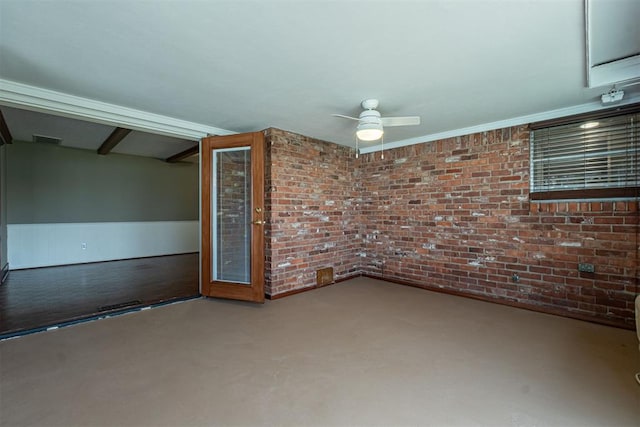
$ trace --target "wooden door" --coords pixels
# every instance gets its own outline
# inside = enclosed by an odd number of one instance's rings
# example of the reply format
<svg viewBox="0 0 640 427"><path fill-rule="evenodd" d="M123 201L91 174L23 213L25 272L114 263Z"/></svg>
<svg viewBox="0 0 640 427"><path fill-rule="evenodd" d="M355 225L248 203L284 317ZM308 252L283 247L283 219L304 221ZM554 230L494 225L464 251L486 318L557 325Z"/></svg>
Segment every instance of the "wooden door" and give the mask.
<svg viewBox="0 0 640 427"><path fill-rule="evenodd" d="M206 296L234 299L258 302L264 302L264 135L260 132L225 136L206 137L202 141L202 276L201 293Z"/></svg>

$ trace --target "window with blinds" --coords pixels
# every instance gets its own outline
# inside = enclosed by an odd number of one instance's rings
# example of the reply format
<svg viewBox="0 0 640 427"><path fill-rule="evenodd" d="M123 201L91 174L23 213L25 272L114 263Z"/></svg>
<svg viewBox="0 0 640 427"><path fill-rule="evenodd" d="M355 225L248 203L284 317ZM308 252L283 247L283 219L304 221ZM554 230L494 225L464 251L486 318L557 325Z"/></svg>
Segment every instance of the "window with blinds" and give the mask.
<svg viewBox="0 0 640 427"><path fill-rule="evenodd" d="M531 133L531 200L556 197L561 198L612 197L631 196L636 193L622 189L635 190L640 184L638 169L639 151L640 114L629 114L619 116L535 129ZM543 197L534 193L550 193Z"/></svg>

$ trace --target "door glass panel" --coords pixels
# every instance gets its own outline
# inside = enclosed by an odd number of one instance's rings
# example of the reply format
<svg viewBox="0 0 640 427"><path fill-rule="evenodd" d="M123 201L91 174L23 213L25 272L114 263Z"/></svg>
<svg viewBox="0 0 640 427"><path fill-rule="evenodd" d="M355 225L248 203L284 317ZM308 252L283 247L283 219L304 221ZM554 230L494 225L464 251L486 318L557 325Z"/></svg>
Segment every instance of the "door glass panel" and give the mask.
<svg viewBox="0 0 640 427"><path fill-rule="evenodd" d="M250 273L251 259L251 220L252 216L251 207L251 154L250 147L241 147L226 149L212 149L212 213L211 217L212 247L212 280L239 283L250 285L251 277Z"/></svg>

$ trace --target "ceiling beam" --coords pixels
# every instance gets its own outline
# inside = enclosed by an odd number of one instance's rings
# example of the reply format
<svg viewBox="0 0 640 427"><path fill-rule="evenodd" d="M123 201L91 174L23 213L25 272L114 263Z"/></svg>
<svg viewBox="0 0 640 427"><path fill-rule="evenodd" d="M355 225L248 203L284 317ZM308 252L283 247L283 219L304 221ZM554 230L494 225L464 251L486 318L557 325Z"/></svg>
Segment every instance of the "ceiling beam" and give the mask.
<svg viewBox="0 0 640 427"><path fill-rule="evenodd" d="M0 111L0 145L5 144L10 144L12 143L13 139L7 124L5 120L1 110Z"/></svg>
<svg viewBox="0 0 640 427"><path fill-rule="evenodd" d="M131 129L117 127L110 135L102 144L98 149L97 153L101 155L106 155L130 133Z"/></svg>
<svg viewBox="0 0 640 427"><path fill-rule="evenodd" d="M174 163L196 154L199 153L199 144L197 144L192 147L188 149L174 155L166 159L165 161L169 163Z"/></svg>

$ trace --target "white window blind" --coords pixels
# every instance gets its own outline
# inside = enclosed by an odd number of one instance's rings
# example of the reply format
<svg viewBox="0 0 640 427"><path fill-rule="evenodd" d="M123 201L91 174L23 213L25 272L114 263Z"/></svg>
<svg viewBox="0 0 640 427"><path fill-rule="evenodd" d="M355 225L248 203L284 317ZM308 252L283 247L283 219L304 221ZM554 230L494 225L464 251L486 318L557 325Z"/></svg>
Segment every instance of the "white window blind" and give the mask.
<svg viewBox="0 0 640 427"><path fill-rule="evenodd" d="M567 190L606 189L633 187L638 187L640 183L638 172L640 119L640 114L630 114L620 116L536 129L531 132L531 193Z"/></svg>

